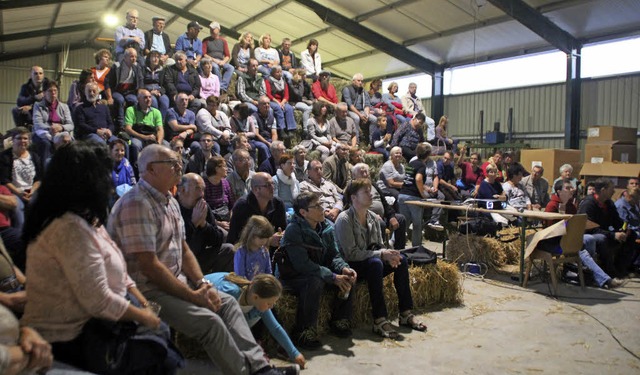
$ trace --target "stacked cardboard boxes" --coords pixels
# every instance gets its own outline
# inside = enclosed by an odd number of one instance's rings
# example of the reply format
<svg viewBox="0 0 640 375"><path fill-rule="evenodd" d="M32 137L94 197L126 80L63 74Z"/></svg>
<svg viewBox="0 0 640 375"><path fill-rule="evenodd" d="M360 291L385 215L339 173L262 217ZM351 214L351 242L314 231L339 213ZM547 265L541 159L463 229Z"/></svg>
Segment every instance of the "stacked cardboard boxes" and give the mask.
<svg viewBox="0 0 640 375"><path fill-rule="evenodd" d="M544 167L544 177L551 183L560 176L559 167L565 164L570 164L573 168L572 177L578 178L582 166L581 151L577 150L551 149L523 149L521 153L520 161L524 168L531 172L533 166L538 165Z"/></svg>
<svg viewBox="0 0 640 375"><path fill-rule="evenodd" d="M588 137L585 149L584 163L590 163L617 162L628 163L636 163L637 159L637 129L611 126L597 126L593 127L589 127L587 133Z"/></svg>

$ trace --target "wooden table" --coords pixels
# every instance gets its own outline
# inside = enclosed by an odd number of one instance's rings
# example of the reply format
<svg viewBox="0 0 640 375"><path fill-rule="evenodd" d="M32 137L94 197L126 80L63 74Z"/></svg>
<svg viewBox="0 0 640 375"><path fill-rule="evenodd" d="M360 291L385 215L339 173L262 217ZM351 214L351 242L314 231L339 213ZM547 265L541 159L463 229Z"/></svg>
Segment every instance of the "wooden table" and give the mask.
<svg viewBox="0 0 640 375"><path fill-rule="evenodd" d="M574 215L530 210L525 210L521 212L516 211L496 210L492 210L466 205L453 205L443 204L436 202L431 202L423 200L417 201L408 201L405 203L428 208L441 208L445 210L461 211L463 212L505 214L522 218L520 240L521 238L519 277L520 284L522 285L524 278L524 259L526 243L526 233L527 219L544 220L557 220L568 219ZM445 251L443 245L443 258Z"/></svg>

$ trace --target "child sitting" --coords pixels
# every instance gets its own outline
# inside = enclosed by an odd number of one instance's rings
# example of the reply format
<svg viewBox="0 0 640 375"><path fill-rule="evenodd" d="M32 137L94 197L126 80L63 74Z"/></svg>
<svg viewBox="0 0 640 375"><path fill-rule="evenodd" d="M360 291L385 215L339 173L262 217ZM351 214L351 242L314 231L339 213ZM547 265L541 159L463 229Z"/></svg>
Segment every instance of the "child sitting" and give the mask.
<svg viewBox="0 0 640 375"><path fill-rule="evenodd" d="M242 231L236 248L236 252L234 258L234 271L237 275L242 276L251 281L255 275L263 273L271 274L272 272L270 257L267 246L271 237L273 236L274 232L273 226L264 216L254 215L248 221Z"/></svg>
<svg viewBox="0 0 640 375"><path fill-rule="evenodd" d="M389 152L387 148L391 139L391 133L386 131L387 125L387 120L386 116L379 116L377 122L378 128L372 132L371 137L371 147L370 151L377 152L383 155L383 158L385 162L389 159Z"/></svg>

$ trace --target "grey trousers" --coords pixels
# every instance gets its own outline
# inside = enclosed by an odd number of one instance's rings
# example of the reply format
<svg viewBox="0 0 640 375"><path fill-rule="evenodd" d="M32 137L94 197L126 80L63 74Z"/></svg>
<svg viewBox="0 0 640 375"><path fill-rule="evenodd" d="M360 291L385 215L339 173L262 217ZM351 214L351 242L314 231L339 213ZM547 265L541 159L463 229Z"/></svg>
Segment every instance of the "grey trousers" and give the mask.
<svg viewBox="0 0 640 375"><path fill-rule="evenodd" d="M254 373L268 365L262 349L256 342L236 299L229 295L219 291L222 302L220 310L216 313L196 305L160 291L150 291L145 293L146 298L161 305L160 318L179 332L198 341L203 347L214 364L219 367L223 374L239 374L243 375Z"/></svg>

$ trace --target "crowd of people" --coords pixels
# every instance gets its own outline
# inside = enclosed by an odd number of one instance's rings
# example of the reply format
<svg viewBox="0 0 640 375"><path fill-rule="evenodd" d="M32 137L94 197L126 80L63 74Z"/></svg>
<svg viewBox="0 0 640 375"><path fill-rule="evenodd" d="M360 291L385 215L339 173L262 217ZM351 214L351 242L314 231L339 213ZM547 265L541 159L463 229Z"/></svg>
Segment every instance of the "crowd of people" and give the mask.
<svg viewBox="0 0 640 375"><path fill-rule="evenodd" d="M45 77L42 67L33 66L30 80L21 88L6 151L0 152L0 261L0 311L11 333L0 346L0 373L50 367L53 358L98 374L141 372L172 375L185 361L170 339L168 327L198 341L216 367L226 374L293 374L307 363L301 350L313 350L323 345L317 327L321 295L329 288L335 296L330 326L331 333L342 338L351 337L352 289L358 279L367 282L374 333L394 340L401 336L392 322L423 333L428 327L414 314L405 249L408 236L413 246L421 246L424 226L441 231L440 210L425 211L406 202L427 198L457 200L469 197L505 200L513 208L583 212L600 225L585 237L585 257L600 258L599 286L618 287L627 272L638 266L636 239L640 233L639 197L636 178L614 207L610 181L597 180L592 194L576 204L577 182L565 177L554 183L551 197L541 166L529 171L499 152L482 165L479 153L469 156L448 133L446 115L436 124L425 113L413 82L405 96L397 96L398 84L391 83L383 95L381 80L373 80L366 91L359 72L343 90L341 102L322 65L317 41L312 38L298 59L286 37L276 50L268 33L261 36L255 49L251 32L242 33L232 50L221 35L219 22L210 22L210 36L200 41L201 24L191 21L172 49L163 17L152 17L153 29L143 33L137 26L139 13L133 9L126 12L126 24L116 29L114 54L104 48L95 53L96 66L84 70L71 88L67 104L58 99L60 84ZM294 365L277 368L270 365L252 330L260 319ZM294 329L286 333L271 310L285 289L298 297ZM383 278L393 272L400 315L389 316L382 291ZM376 177L363 162L363 143L386 160ZM291 144L291 133L298 128L293 113L302 112L304 136L300 144ZM432 155L436 147L447 150L438 161ZM237 91L229 92L234 74Z"/></svg>

